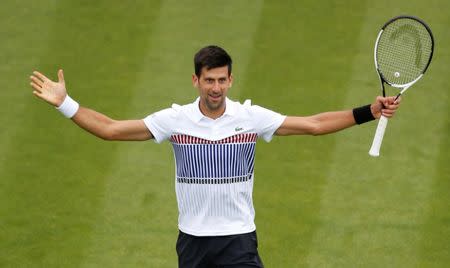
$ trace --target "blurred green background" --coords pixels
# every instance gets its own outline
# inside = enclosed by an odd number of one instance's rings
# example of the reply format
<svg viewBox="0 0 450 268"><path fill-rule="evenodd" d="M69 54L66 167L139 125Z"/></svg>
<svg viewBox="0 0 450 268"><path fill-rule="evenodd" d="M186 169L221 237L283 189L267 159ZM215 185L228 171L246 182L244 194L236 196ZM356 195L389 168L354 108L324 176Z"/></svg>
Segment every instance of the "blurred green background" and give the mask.
<svg viewBox="0 0 450 268"><path fill-rule="evenodd" d="M408 14L420 17L430 25L436 40L435 56L427 74L407 92L395 119L390 120L380 158L370 158L367 153L377 124L373 122L332 135L317 137L277 137L270 143L259 142L257 153L254 197L260 252L266 267L447 267L450 262L450 119L448 66L450 61L450 2L442 0L359 1L256 1L70 1L66 0L20 1L5 0L0 7L0 82L0 267L176 267L177 208L174 190L174 166L170 143L159 145L152 142L105 142L84 132L49 106L32 95L28 76L36 69L55 79L58 68L63 68L70 95L82 104L117 119L142 118L174 103L184 104L192 101L197 94L191 83L193 53L209 43L223 46L233 57L235 82L229 97L242 101L251 98L253 103L290 115L307 115L329 110L347 109L371 102L379 92L379 83L373 64L373 45L380 26L394 15Z"/></svg>

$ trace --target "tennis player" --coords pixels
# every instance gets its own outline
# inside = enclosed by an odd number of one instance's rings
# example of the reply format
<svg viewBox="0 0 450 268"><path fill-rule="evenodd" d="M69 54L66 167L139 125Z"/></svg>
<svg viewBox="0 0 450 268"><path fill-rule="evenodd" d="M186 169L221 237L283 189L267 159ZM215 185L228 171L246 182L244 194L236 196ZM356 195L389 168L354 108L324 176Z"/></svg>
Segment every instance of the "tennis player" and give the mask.
<svg viewBox="0 0 450 268"><path fill-rule="evenodd" d="M225 50L217 46L207 46L198 51L194 58L195 72L192 76L193 86L198 89L199 96L194 102L184 105L174 104L169 108L154 113L141 120L115 120L88 108L80 106L67 93L62 69L58 71L58 82L52 81L36 70L30 78L33 92L36 96L53 105L65 116L82 128L96 136L106 140L134 140L141 141L153 139L158 143L168 140L173 144L176 166L175 184L179 213L179 234L176 247L179 267L263 267L257 248L256 228L254 222L255 213L252 198L254 176L255 144L259 137L269 143L274 135L319 135L331 133L384 116L391 118L399 106L399 100L395 101L393 97L377 97L372 104L348 110L322 113L310 116L286 116L253 104L248 100L242 104L227 98L227 94L233 82L232 67L232 59Z"/></svg>

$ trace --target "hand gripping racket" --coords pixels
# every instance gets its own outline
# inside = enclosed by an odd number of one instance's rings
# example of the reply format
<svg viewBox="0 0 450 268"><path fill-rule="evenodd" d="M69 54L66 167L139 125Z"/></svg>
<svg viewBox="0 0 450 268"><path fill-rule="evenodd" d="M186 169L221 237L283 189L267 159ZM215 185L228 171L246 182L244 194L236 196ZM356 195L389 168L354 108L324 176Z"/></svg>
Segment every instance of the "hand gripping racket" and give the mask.
<svg viewBox="0 0 450 268"><path fill-rule="evenodd" d="M385 90L384 83L400 90L396 99L421 78L427 69L431 61L434 47L434 41L432 33L429 27L421 20L415 17L409 16L400 16L393 18L384 25L380 31L377 37L374 50L374 56L375 66L380 79L383 96L385 96ZM379 156L379 152L388 120L389 119L381 115L376 131L372 145L369 152L370 156Z"/></svg>

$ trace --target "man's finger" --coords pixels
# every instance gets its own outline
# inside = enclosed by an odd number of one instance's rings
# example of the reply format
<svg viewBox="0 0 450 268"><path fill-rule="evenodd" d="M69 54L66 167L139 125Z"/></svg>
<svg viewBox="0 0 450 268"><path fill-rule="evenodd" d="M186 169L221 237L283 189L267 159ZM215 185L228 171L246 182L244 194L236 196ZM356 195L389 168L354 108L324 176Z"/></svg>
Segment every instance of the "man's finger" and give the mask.
<svg viewBox="0 0 450 268"><path fill-rule="evenodd" d="M396 103L394 103L390 106L394 109L398 109L400 106L400 104L395 102Z"/></svg>
<svg viewBox="0 0 450 268"><path fill-rule="evenodd" d="M32 73L44 82L48 80L49 80L46 76L37 71L35 71Z"/></svg>
<svg viewBox="0 0 450 268"><path fill-rule="evenodd" d="M42 89L41 86L40 86L34 82L31 82L30 85L37 91L41 92Z"/></svg>
<svg viewBox="0 0 450 268"><path fill-rule="evenodd" d="M59 82L64 83L64 76L63 71L61 68L58 72L58 78Z"/></svg>
<svg viewBox="0 0 450 268"><path fill-rule="evenodd" d="M42 98L42 92L40 92L36 90L32 92L34 93L33 94L38 97L41 98Z"/></svg>
<svg viewBox="0 0 450 268"><path fill-rule="evenodd" d="M36 84L42 87L43 83L43 81L34 76L30 76L31 81Z"/></svg>
<svg viewBox="0 0 450 268"><path fill-rule="evenodd" d="M396 110L398 107L398 105L392 104L388 105L387 104L384 108L388 110Z"/></svg>
<svg viewBox="0 0 450 268"><path fill-rule="evenodd" d="M383 109L382 112L383 116L390 118L391 117L395 114L395 110L387 109Z"/></svg>

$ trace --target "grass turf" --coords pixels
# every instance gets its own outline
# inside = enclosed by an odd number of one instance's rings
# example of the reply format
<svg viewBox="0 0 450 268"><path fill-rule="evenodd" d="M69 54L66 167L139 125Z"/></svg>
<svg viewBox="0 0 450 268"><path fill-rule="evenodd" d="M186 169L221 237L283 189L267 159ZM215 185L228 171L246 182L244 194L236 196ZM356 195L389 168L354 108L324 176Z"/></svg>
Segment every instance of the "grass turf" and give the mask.
<svg viewBox="0 0 450 268"><path fill-rule="evenodd" d="M37 4L6 1L0 11L0 32L4 38L0 46L4 63L0 66L3 89L0 94L0 139L0 266L67 267L176 267L176 256L174 248L177 233L172 154L169 144L104 142L88 135L31 95L27 76L36 68L55 78L57 68L64 68L69 93L82 104L116 118L141 118L174 102L187 103L197 95L190 83L193 53L201 46L212 43L224 46L233 55L235 83L230 93L232 98L242 100L250 98L256 103L286 114L302 115L351 107L372 101L379 87L372 60L372 46L379 28L389 17L404 13L419 16L430 24L436 39L435 57L425 78L408 91L397 117L389 123L381 158L373 159L366 155L376 124L368 124L330 136L275 138L271 144L258 144L254 196L261 255L267 267L381 267L444 267L450 262L449 137L450 132L448 82L446 78L449 59L449 18L444 11L450 4L444 1L376 1L312 1L290 2L264 1L215 3L163 1L142 1L132 4L116 1L41 1Z"/></svg>

